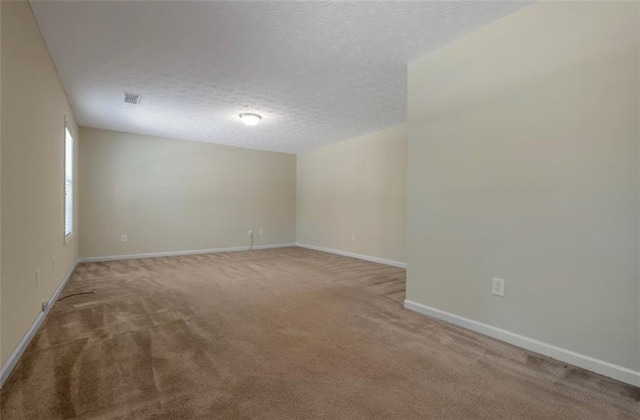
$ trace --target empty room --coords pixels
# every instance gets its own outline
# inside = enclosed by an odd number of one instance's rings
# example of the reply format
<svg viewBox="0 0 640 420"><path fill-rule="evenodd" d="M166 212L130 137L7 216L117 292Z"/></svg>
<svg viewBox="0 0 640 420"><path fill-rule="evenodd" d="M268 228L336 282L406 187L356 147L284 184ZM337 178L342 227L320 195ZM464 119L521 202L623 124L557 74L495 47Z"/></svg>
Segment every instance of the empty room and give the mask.
<svg viewBox="0 0 640 420"><path fill-rule="evenodd" d="M640 419L640 1L115 1L1 0L0 9L0 419Z"/></svg>

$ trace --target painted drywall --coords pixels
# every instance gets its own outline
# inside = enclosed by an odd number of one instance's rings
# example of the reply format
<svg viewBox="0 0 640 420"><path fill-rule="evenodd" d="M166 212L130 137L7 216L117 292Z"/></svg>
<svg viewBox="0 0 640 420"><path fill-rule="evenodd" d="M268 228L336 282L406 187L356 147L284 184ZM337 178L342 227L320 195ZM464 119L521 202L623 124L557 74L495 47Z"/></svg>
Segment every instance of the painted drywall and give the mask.
<svg viewBox="0 0 640 420"><path fill-rule="evenodd" d="M638 227L640 231L640 146L637 147L638 157L638 178L639 182L638 184L639 210L637 214L639 218L638 223ZM638 52L637 55L637 65L640 70L640 4L637 8L637 22L639 23L638 27L638 37L639 41L637 47ZM638 335L638 349L640 349L640 284L638 287ZM640 283L640 244L639 242L638 249L638 280ZM637 85L638 106L640 107L640 81ZM640 135L640 115L637 119L638 129L639 137ZM640 353L638 356L638 367L637 371L640 371ZM638 241L640 242L640 232L638 233Z"/></svg>
<svg viewBox="0 0 640 420"><path fill-rule="evenodd" d="M2 100L1 102L2 92L1 74L2 66L2 52L1 54L2 46L2 7L0 7L0 191L1 189L1 173L2 161L1 157L2 141ZM2 266L1 237L2 225L0 222L0 366L2 366L4 360L2 357ZM1 211L2 207L1 202L1 193L0 196L0 221L2 220Z"/></svg>
<svg viewBox="0 0 640 420"><path fill-rule="evenodd" d="M1 136L2 140L1 167L1 280L1 332L2 340L0 359L4 363L41 311L42 301L49 299L77 258L78 252L78 224L71 239L65 246L63 213L64 197L64 126L65 116L69 119L77 139L77 132L72 111L29 5L26 1L1 1L1 109L2 119ZM36 287L36 270L41 270L40 287ZM79 213L76 199L75 214ZM54 268L52 257L56 259Z"/></svg>
<svg viewBox="0 0 640 420"><path fill-rule="evenodd" d="M401 125L330 145L298 155L297 174L297 239L300 243L399 262L405 262L406 174L406 127Z"/></svg>
<svg viewBox="0 0 640 420"><path fill-rule="evenodd" d="M262 151L202 143L190 142L82 127L80 154L80 204L81 258L249 246L248 230L253 229L256 245L294 243L295 237L296 155ZM122 235L127 235L127 242L122 242ZM258 235L261 228L264 236Z"/></svg>
<svg viewBox="0 0 640 420"><path fill-rule="evenodd" d="M636 371L640 370L638 199L639 86L638 3L594 2L545 2L532 5L408 65L408 148L407 299ZM492 276L506 280L506 297L491 295Z"/></svg>

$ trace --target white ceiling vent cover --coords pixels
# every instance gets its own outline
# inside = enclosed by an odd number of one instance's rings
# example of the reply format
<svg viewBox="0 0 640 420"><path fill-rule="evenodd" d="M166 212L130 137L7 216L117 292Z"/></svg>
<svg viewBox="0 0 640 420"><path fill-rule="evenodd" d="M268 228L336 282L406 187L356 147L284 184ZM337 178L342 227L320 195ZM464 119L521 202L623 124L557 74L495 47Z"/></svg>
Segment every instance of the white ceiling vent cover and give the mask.
<svg viewBox="0 0 640 420"><path fill-rule="evenodd" d="M125 103L134 104L139 104L141 100L141 95L133 93L124 92L124 101Z"/></svg>

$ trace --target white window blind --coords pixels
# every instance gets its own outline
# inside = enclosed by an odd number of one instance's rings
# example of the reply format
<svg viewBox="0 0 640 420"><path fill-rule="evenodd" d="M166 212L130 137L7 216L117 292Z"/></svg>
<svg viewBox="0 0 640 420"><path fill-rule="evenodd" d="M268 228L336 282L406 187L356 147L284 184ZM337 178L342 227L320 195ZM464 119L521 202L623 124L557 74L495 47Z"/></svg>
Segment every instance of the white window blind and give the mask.
<svg viewBox="0 0 640 420"><path fill-rule="evenodd" d="M74 181L73 172L73 157L74 139L68 126L65 122L65 166L64 164L65 172L65 190L64 213L65 242L72 237L73 231L73 185Z"/></svg>

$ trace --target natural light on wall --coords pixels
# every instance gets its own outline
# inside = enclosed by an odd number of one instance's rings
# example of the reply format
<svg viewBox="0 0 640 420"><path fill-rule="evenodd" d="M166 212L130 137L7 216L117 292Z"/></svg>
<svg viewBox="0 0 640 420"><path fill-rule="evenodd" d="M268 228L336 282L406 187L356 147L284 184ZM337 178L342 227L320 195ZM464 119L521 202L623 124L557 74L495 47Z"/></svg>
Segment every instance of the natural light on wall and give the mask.
<svg viewBox="0 0 640 420"><path fill-rule="evenodd" d="M74 148L73 138L69 124L65 121L65 200L64 204L65 232L65 243L67 243L72 236L73 232L73 146Z"/></svg>

